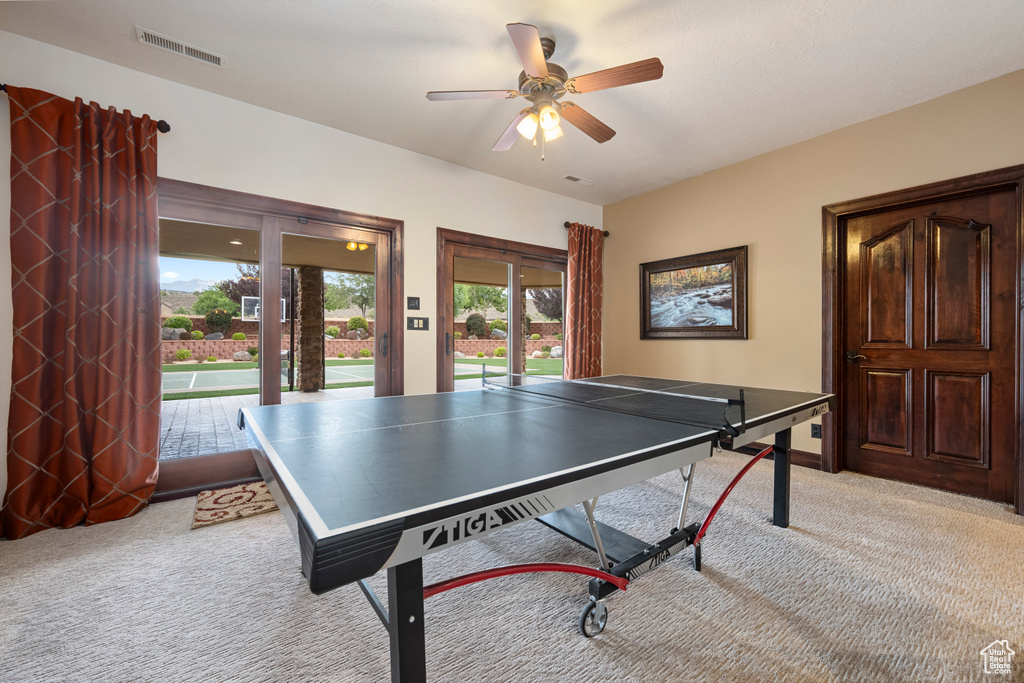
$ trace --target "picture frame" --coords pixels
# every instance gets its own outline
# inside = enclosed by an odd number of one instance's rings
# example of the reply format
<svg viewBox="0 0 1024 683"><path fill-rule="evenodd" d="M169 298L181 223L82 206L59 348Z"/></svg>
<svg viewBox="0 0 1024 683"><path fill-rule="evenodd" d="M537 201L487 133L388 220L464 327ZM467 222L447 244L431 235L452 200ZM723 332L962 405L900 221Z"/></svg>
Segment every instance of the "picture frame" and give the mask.
<svg viewBox="0 0 1024 683"><path fill-rule="evenodd" d="M706 339L747 339L747 246L742 246L640 264L640 280L641 339L689 338Z"/></svg>

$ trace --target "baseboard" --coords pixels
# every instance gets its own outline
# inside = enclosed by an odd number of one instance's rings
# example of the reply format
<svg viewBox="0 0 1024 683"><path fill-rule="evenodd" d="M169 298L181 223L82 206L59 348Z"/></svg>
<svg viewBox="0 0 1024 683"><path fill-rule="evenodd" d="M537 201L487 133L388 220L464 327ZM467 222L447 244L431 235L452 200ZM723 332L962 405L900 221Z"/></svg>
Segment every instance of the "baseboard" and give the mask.
<svg viewBox="0 0 1024 683"><path fill-rule="evenodd" d="M818 470L822 470L822 455L795 449L790 449L791 464ZM771 444L753 442L749 444L733 450L736 452L747 455L755 455ZM774 454L770 454L764 458L768 460L773 460Z"/></svg>

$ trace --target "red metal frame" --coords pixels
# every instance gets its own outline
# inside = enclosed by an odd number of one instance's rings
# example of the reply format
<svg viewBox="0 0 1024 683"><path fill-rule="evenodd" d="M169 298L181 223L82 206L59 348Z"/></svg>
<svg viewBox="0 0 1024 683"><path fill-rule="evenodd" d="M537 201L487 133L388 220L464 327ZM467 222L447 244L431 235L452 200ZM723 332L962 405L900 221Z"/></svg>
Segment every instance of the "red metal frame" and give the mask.
<svg viewBox="0 0 1024 683"><path fill-rule="evenodd" d="M753 457L751 461L743 467L720 496L709 512L696 535L692 545L698 545L701 541L714 517L731 491L743 476L761 459L774 451L774 446L769 446Z"/></svg>
<svg viewBox="0 0 1024 683"><path fill-rule="evenodd" d="M625 590L629 582L626 578L614 576L606 572L579 565L560 563L526 563L480 571L432 584L424 587L423 592L424 599L449 590L488 579L517 574L541 572L560 572L581 574L601 579L611 583L621 590Z"/></svg>

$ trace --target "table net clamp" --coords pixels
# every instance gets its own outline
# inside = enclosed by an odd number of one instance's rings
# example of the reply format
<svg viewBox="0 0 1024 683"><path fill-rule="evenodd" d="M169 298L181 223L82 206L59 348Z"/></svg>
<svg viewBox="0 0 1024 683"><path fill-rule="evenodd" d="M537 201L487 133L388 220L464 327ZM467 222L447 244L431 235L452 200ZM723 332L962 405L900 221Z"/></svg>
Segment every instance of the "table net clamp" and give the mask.
<svg viewBox="0 0 1024 683"><path fill-rule="evenodd" d="M423 597L428 598L451 589L489 579L516 574L539 572L566 572L591 576L588 601L577 620L580 631L586 637L597 635L606 627L608 613L605 599L617 590L625 590L629 582L658 566L687 547L694 547L694 568L701 570L701 543L711 522L736 484L758 461L774 451L771 445L752 458L733 479L710 509L702 523L684 526L694 473L695 463L680 471L685 485L677 524L665 539L650 545L597 521L593 514L599 498L582 501L590 539L580 533L580 525L568 510L564 509L536 518L543 524L597 552L601 569L593 569L579 565L556 563L533 563L513 565L475 572L423 587ZM721 407L721 420L701 421L691 416L660 417L685 424L718 429L725 435L737 436L745 430L745 408L742 388L737 399L712 398L645 389L611 390L607 386L583 380L555 380L511 374L502 376L503 383L489 381L485 365L482 374L484 387L491 389L510 389L557 401L567 401L601 409L640 415L648 393L669 402L683 400L710 403ZM739 409L739 425L733 425L726 414L733 406ZM615 536L610 554L602 540L602 532ZM712 452L722 450L717 438L711 444ZM579 392L565 392L567 386L585 388ZM718 408L709 411L717 415Z"/></svg>

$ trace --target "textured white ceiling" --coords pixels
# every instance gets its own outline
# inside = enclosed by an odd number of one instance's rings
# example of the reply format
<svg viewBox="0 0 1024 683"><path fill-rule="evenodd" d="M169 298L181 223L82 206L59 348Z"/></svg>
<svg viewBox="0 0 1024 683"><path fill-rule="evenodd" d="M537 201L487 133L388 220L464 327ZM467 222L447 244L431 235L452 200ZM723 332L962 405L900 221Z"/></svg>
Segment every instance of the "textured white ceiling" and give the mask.
<svg viewBox="0 0 1024 683"><path fill-rule="evenodd" d="M1024 68L1024 0L595 0L510 2L499 0L377 0L361 2L334 0L55 0L47 2L0 2L0 28L118 64L564 195L603 205ZM662 80L569 97L619 133L602 145L567 125L565 137L547 146L546 160L525 141L500 154L490 148L522 106L522 100L427 102L427 90L515 89L520 67L504 26L519 21L533 24L558 44L552 60L574 76L650 57L660 57L666 69ZM141 45L135 39L135 24L225 56L222 70ZM597 182L590 188L560 179L568 174Z"/></svg>

